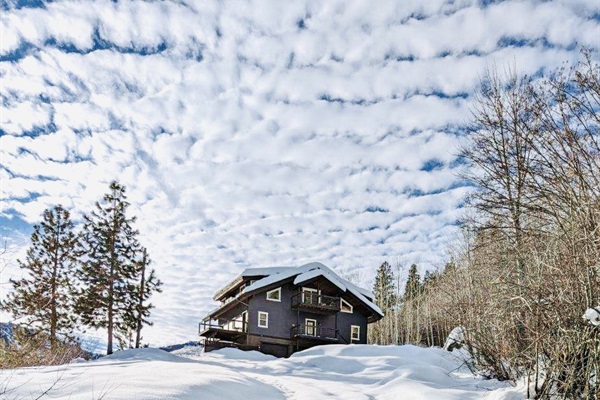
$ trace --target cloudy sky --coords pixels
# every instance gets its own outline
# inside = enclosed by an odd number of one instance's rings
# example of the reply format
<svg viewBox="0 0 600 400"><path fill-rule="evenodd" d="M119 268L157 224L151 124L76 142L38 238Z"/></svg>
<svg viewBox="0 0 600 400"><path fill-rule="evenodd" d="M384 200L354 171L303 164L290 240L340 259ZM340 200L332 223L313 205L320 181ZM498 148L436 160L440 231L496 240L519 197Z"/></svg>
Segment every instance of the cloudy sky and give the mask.
<svg viewBox="0 0 600 400"><path fill-rule="evenodd" d="M369 286L377 266L385 259L405 265L416 261L423 270L442 264L446 248L457 235L456 225L468 187L456 177L463 165L456 155L479 79L486 68L515 66L522 73L539 74L578 58L578 44L600 49L600 3L596 0L528 1L421 0L373 1L125 1L1 1L0 21L0 179L1 185L0 234L16 255L21 253L43 209L59 203L71 209L77 221L105 191L110 181L117 178L127 189L143 244L148 247L159 276L164 282L164 293L155 297L154 327L146 329L145 339L157 345L196 338L197 322L213 307L212 294L247 266L292 265L318 260L343 273L358 271ZM8 278L19 274L11 263L1 274L0 296L6 295Z"/></svg>

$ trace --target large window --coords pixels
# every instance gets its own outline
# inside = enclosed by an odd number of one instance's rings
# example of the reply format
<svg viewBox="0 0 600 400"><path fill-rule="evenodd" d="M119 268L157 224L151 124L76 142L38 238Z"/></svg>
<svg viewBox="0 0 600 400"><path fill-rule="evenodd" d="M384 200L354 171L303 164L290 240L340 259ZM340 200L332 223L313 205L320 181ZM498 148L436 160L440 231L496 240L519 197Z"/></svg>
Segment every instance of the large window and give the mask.
<svg viewBox="0 0 600 400"><path fill-rule="evenodd" d="M319 302L318 290L317 289L307 288L302 288L302 302L306 304L318 304Z"/></svg>
<svg viewBox="0 0 600 400"><path fill-rule="evenodd" d="M341 297L340 302L340 308L342 312L349 313L353 313L353 306L349 303L343 299Z"/></svg>
<svg viewBox="0 0 600 400"><path fill-rule="evenodd" d="M351 325L351 340L355 340L360 341L360 326L355 325Z"/></svg>
<svg viewBox="0 0 600 400"><path fill-rule="evenodd" d="M270 301L281 302L281 287L267 292L266 297L266 299Z"/></svg>
<svg viewBox="0 0 600 400"><path fill-rule="evenodd" d="M266 312L258 311L258 327L264 328L268 328L268 313Z"/></svg>

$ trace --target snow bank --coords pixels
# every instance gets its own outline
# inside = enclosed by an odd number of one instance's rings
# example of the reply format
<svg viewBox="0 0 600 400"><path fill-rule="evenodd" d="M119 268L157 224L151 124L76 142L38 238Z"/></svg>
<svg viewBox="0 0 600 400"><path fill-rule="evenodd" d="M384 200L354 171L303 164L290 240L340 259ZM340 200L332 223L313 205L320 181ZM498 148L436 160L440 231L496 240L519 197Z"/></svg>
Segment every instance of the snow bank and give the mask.
<svg viewBox="0 0 600 400"><path fill-rule="evenodd" d="M238 349L232 348L222 348L224 349L217 350L210 353L209 354L214 357L219 357L231 360L263 361L267 361L276 359L276 357L271 355L267 355L257 351L243 351Z"/></svg>
<svg viewBox="0 0 600 400"><path fill-rule="evenodd" d="M444 350L452 351L455 348L459 348L464 342L465 332L463 327L455 327L450 333L447 338L444 345Z"/></svg>
<svg viewBox="0 0 600 400"><path fill-rule="evenodd" d="M475 399L514 400L524 398L522 388L514 388L506 383L474 377L463 365L460 352L450 352L439 349L407 346L328 345L296 353L288 359L279 359L256 352L245 352L235 349L225 349L186 358L155 349L142 349L122 351L96 361L57 367L31 368L11 371L11 385L16 389L11 394L16 398L34 398L60 378L60 383L48 394L50 398L81 400L100 397L105 393L105 399L200 399L204 400L305 399L411 399L470 400Z"/></svg>
<svg viewBox="0 0 600 400"><path fill-rule="evenodd" d="M194 358L200 357L203 354L204 350L203 346L194 345L192 346L185 346L181 348L176 350L170 351L170 353L181 357Z"/></svg>
<svg viewBox="0 0 600 400"><path fill-rule="evenodd" d="M119 351L99 359L101 361L156 361L179 362L190 362L190 359L172 354L163 350L151 348L142 348L138 349L131 349Z"/></svg>
<svg viewBox="0 0 600 400"><path fill-rule="evenodd" d="M600 326L600 306L597 306L599 307L587 309L583 316L583 318L590 322L591 324L596 326Z"/></svg>

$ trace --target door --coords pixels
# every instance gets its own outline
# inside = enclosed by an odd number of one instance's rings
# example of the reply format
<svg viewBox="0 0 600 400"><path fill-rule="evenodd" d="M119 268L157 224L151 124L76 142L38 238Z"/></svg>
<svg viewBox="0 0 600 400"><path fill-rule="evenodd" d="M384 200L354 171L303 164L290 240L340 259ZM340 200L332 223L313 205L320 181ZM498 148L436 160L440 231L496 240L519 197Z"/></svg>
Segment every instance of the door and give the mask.
<svg viewBox="0 0 600 400"><path fill-rule="evenodd" d="M311 336L316 336L317 332L317 321L314 319L305 319L305 334Z"/></svg>

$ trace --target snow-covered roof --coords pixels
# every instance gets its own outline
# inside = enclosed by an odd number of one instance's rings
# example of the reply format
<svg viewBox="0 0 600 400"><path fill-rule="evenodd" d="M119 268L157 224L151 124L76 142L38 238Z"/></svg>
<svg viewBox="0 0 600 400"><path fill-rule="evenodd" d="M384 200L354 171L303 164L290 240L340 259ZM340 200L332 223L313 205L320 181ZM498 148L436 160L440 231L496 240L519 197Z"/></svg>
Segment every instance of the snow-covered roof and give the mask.
<svg viewBox="0 0 600 400"><path fill-rule="evenodd" d="M244 278L250 278L260 276L265 276L286 271L287 270L295 268L296 267L283 266L285 267L277 267L255 268L248 268L242 271L242 273L229 283L218 291L215 294L213 298L216 302L220 300L228 293L232 290L240 285L244 282Z"/></svg>
<svg viewBox="0 0 600 400"><path fill-rule="evenodd" d="M247 294L266 287L281 281L294 277L294 284L299 284L320 276L325 278L337 287L343 292L348 292L352 294L365 304L370 309L381 316L384 315L380 308L371 301L373 295L370 291L360 288L340 277L332 270L321 263L314 262L297 267L254 268L244 270L241 276L245 277L250 276L265 276L264 278L256 280L255 282L245 288L242 293Z"/></svg>
<svg viewBox="0 0 600 400"><path fill-rule="evenodd" d="M244 270L241 275L242 277L263 276L269 275L276 274L283 272L290 269L294 269L296 267L286 266L280 266L282 267L277 267L255 268L249 268Z"/></svg>

